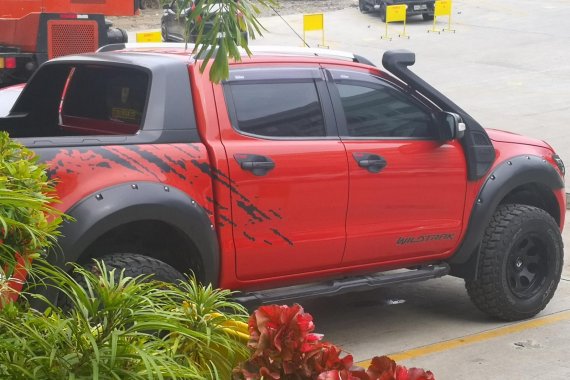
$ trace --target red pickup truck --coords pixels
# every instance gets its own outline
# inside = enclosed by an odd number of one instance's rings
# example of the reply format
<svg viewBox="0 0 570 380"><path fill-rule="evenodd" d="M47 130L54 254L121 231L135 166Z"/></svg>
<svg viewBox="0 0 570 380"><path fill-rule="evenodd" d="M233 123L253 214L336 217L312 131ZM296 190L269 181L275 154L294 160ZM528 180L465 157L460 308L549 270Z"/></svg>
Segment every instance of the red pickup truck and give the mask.
<svg viewBox="0 0 570 380"><path fill-rule="evenodd" d="M471 116L408 69L416 59L409 51L388 51L383 56L384 73L360 56L333 51L286 48L256 48L253 56L231 64L229 79L216 85L199 71L200 58L175 45L136 47L115 44L93 54L63 57L45 63L29 82L7 117L0 119L0 127L32 149L49 165L50 176L58 181L59 208L77 220L64 225L59 243L63 253L52 257L56 263L75 262L87 265L96 257L131 274L154 273L160 279L171 282L192 271L203 282L239 291L239 301L280 302L432 278L449 274L465 278L468 293L477 307L490 315L507 320L529 318L542 310L553 296L561 275L563 256L561 233L565 217L564 164L546 142L496 130L485 130Z"/></svg>

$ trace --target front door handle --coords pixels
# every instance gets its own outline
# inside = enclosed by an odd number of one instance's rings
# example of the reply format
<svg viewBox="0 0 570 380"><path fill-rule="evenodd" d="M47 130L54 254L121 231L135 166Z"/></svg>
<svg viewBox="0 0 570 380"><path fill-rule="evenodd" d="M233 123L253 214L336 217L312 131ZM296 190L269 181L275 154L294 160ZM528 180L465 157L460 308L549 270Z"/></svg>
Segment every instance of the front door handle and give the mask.
<svg viewBox="0 0 570 380"><path fill-rule="evenodd" d="M360 167L364 168L373 173L377 173L384 169L387 165L387 161L382 157L378 155L369 153L362 153L358 152L353 154L354 159L355 159Z"/></svg>
<svg viewBox="0 0 570 380"><path fill-rule="evenodd" d="M266 174L271 170L275 168L275 163L268 157L260 155L246 154L236 154L233 156L243 170L251 171L254 175L258 176L262 176Z"/></svg>

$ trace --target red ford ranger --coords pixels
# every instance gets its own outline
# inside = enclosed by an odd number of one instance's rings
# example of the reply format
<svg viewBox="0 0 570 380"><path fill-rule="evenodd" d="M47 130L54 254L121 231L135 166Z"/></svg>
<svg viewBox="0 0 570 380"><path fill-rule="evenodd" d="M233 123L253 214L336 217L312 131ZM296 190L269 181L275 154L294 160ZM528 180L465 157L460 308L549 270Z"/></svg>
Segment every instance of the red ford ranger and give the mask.
<svg viewBox="0 0 570 380"><path fill-rule="evenodd" d="M205 283L240 291L239 301L278 302L438 277L448 274L464 278L469 295L477 307L492 316L508 320L526 319L541 311L553 296L561 275L563 255L561 232L565 218L564 165L548 143L498 130L486 130L467 113L408 69L416 61L413 52L391 50L383 55L384 72L360 56L326 50L254 49L254 56L230 65L230 79L215 85L199 69L200 58L177 46L135 47L122 45L105 47L99 53L59 58L44 64L27 85L7 117L0 119L0 127L39 154L58 183L59 208L77 220L63 226L59 243L63 253L52 257L57 263L76 262L87 265L94 258L103 259L108 265L125 269L127 274L154 273L160 280L173 281L192 271Z"/></svg>

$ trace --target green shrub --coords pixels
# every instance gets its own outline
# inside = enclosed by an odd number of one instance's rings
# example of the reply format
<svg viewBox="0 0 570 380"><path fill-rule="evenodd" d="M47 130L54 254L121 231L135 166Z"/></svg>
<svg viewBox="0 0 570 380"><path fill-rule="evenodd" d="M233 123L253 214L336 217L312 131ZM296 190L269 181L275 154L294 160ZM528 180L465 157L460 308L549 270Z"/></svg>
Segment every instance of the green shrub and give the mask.
<svg viewBox="0 0 570 380"><path fill-rule="evenodd" d="M94 274L80 267L75 268L82 281L77 281L68 273L47 263L42 253L56 242L57 228L63 218L52 206L57 197L46 173L46 167L38 163L34 153L9 138L6 133L0 134L0 379L227 379L231 377L231 370L248 355L243 337L233 329L227 327L244 321L247 315L242 307L227 300L229 292L201 286L193 279L177 285L152 281L148 277L128 278L97 263L98 273ZM67 297L73 305L72 310L66 312L52 305L42 296L24 291L17 304L4 302L13 294L9 289L15 282L13 276L18 267L18 256L34 279L47 279L45 286L54 286ZM30 308L28 299L39 298L50 306L44 313Z"/></svg>
<svg viewBox="0 0 570 380"><path fill-rule="evenodd" d="M23 379L230 379L232 369L248 356L246 346L226 324L246 320L247 314L242 307L227 300L229 292L200 286L194 278L178 286L150 280L146 277L128 278L97 263L98 275L79 267L75 269L86 285L82 286L70 275L61 270L45 264L36 269L51 280L57 287L69 297L74 307L67 313L53 306L43 313L11 305L0 312L0 378Z"/></svg>
<svg viewBox="0 0 570 380"><path fill-rule="evenodd" d="M34 153L17 142L10 139L7 133L1 131L0 136L0 305L6 295L9 281L14 273L17 257L23 258L22 264L29 264L30 260L38 257L42 251L54 244L57 233L57 228L61 221L60 214L49 205L55 202L55 194L52 184L48 179L45 166L38 163L38 159Z"/></svg>

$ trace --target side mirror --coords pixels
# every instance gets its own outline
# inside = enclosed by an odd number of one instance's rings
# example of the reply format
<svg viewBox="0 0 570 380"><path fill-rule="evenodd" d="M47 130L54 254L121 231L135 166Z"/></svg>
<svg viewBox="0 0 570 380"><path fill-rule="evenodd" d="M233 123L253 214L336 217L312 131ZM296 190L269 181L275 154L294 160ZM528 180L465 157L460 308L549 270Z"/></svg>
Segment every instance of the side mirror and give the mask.
<svg viewBox="0 0 570 380"><path fill-rule="evenodd" d="M459 115L454 113L448 112L443 112L441 116L441 128L443 128L442 135L443 139L445 140L462 139L465 133L466 127Z"/></svg>

